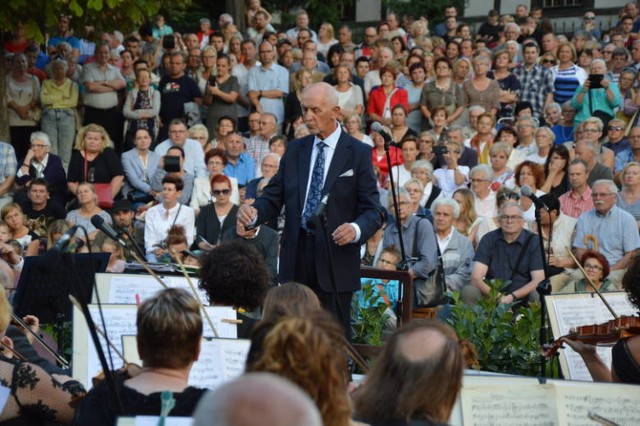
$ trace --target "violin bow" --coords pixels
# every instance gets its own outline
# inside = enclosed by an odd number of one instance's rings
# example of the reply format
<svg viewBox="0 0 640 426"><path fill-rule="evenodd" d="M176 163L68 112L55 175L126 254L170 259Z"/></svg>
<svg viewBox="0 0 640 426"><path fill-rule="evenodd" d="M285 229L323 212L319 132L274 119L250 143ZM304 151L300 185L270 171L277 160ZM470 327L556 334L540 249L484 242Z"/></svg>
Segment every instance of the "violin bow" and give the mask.
<svg viewBox="0 0 640 426"><path fill-rule="evenodd" d="M568 252L580 270L587 281L591 286L602 301L615 319L618 319L619 317L615 312L611 306L591 280L582 266L569 247L567 249ZM597 240L595 244L597 247Z"/></svg>
<svg viewBox="0 0 640 426"><path fill-rule="evenodd" d="M191 289L194 296L199 303L203 314L205 317L210 327L214 334L214 338L219 338L218 333L206 309L205 308L193 283L185 268L184 264L178 253L172 248L170 250L174 258L177 262L183 275L186 279Z"/></svg>
<svg viewBox="0 0 640 426"><path fill-rule="evenodd" d="M60 355L47 345L42 338L29 327L25 322L12 312L11 313L11 318L24 329L28 333L32 335L42 346L45 350L57 360L63 367L68 368L70 364L67 360Z"/></svg>

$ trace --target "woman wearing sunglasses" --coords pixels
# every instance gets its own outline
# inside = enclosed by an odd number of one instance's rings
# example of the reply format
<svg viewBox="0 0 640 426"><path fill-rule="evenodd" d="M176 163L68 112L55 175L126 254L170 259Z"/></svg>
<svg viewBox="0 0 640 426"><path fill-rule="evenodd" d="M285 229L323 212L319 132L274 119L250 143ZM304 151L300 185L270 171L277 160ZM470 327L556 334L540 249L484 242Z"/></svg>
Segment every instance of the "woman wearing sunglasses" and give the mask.
<svg viewBox="0 0 640 426"><path fill-rule="evenodd" d="M231 201L232 188L230 179L226 176L220 174L215 176L211 180L211 195L215 198L215 202L202 207L196 221L196 240L195 245L202 250L209 251L220 242L221 237L227 230L231 229L235 230L236 218L238 210L238 206Z"/></svg>

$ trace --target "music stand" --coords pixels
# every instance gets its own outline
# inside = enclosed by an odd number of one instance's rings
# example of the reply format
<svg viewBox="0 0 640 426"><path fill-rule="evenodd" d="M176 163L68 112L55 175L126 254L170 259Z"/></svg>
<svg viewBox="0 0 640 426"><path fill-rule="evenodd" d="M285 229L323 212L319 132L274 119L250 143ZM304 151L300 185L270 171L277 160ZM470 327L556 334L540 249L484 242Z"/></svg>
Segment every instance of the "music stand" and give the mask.
<svg viewBox="0 0 640 426"><path fill-rule="evenodd" d="M72 306L68 296L70 293L80 300L88 296L91 301L93 287L94 273L106 271L110 253L78 253L67 255L72 257L78 276L78 282L82 283L84 295L78 295L70 283L68 259L60 257L52 264L52 259L45 255L26 257L12 304L17 317L22 317L29 314L37 316L43 324L53 323L58 324L67 321L71 321Z"/></svg>

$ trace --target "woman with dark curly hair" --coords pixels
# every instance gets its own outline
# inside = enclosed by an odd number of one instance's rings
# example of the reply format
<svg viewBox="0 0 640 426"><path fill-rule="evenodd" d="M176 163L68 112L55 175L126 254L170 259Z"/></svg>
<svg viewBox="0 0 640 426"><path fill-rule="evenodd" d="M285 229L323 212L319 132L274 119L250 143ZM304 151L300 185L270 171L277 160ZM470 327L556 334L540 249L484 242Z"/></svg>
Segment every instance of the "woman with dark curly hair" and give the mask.
<svg viewBox="0 0 640 426"><path fill-rule="evenodd" d="M597 290L601 292L617 290L613 282L607 279L610 272L610 266L608 261L602 254L588 249L580 258L580 262L584 269L588 278L595 286ZM595 293L594 288L588 283L586 277L569 283L559 292L566 293L584 292Z"/></svg>
<svg viewBox="0 0 640 426"><path fill-rule="evenodd" d="M199 288L206 292L210 305L227 306L244 309L248 311L254 311L261 306L267 290L270 284L270 275L266 264L257 249L241 240L234 240L223 243L213 248L210 252L200 259L201 266ZM238 338L249 338L253 326L256 322L257 315L250 313L251 317L238 313L243 322L238 328Z"/></svg>
<svg viewBox="0 0 640 426"><path fill-rule="evenodd" d="M578 353L579 353L586 365L594 381L599 382L618 382L640 384L640 336L635 335L631 337L620 339L612 349L612 362L610 370L598 354L595 346L565 337L560 339ZM635 255L622 280L622 287L627 293L628 298L632 305L640 310L640 256Z"/></svg>
<svg viewBox="0 0 640 426"><path fill-rule="evenodd" d="M544 183L540 189L544 192L552 194L556 197L558 197L570 190L570 187L568 177L568 171L570 159L570 154L565 145L554 145L551 149L544 167L544 172L546 177Z"/></svg>
<svg viewBox="0 0 640 426"><path fill-rule="evenodd" d="M265 324L266 327L272 327L265 337L261 354L255 362L247 366L247 372L269 372L287 379L301 387L314 401L320 410L324 425L345 426L350 425L352 412L347 390L348 384L348 374L347 361L343 347L344 334L340 325L327 312L318 312L304 317L287 317L275 324Z"/></svg>

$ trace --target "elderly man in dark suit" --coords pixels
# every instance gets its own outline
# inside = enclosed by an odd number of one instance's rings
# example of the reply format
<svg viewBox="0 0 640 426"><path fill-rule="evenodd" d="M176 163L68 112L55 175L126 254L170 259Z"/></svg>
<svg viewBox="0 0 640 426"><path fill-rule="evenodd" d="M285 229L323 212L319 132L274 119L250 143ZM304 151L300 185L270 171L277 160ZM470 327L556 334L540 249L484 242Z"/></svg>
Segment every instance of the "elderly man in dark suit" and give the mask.
<svg viewBox="0 0 640 426"><path fill-rule="evenodd" d="M326 308L338 314L348 335L350 328L350 306L352 293L360 288L359 245L368 239L382 225L381 208L370 156L370 148L346 134L336 120L339 113L338 99L334 88L323 82L310 85L303 91L301 103L305 122L312 135L291 142L280 164L279 171L252 206L243 205L238 214L240 225L262 224L271 217L275 217L285 205L285 226L282 237L279 277L281 282L296 280L309 286L315 291ZM322 204L325 197L328 232L331 241L326 241L317 213ZM335 288L331 281L330 256L336 278Z"/></svg>

